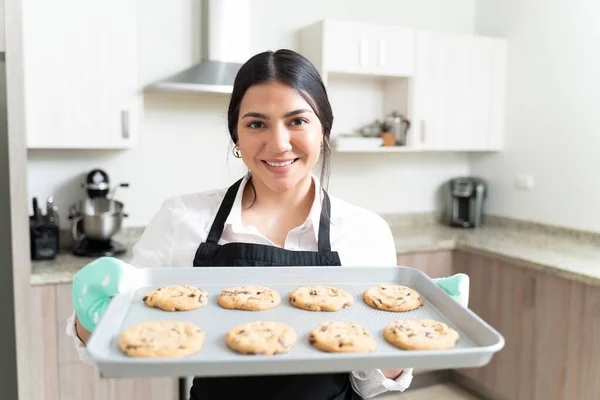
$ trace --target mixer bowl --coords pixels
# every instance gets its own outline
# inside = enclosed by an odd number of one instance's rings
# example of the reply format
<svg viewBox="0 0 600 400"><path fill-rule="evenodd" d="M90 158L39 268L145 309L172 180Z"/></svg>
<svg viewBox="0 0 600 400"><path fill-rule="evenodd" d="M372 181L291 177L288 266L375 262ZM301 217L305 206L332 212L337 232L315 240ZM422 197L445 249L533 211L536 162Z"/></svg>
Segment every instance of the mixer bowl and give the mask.
<svg viewBox="0 0 600 400"><path fill-rule="evenodd" d="M123 218L127 216L123 211L123 203L115 200L111 200L101 197L88 198L79 202L78 216L73 221L72 232L74 240L80 240L84 237L96 240L108 240L120 230Z"/></svg>

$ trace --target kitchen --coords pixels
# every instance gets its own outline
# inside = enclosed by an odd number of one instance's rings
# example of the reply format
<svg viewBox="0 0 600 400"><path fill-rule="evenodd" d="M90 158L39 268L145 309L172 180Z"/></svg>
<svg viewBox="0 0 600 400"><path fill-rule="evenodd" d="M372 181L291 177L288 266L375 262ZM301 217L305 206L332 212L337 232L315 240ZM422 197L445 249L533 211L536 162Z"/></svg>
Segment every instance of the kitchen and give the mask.
<svg viewBox="0 0 600 400"><path fill-rule="evenodd" d="M206 34L201 1L124 1L93 6L64 1L33 5L4 0L8 132L2 146L2 222L7 240L1 252L10 266L0 280L14 283L2 293L17 327L5 326L2 335L17 343L12 363L18 367L0 386L19 388L19 399L122 398L175 398L178 382L170 378L113 380L101 378L95 369L82 366L64 328L72 309L70 290L73 274L90 260L66 248L53 260L31 261L28 220L34 196L44 210L51 195L59 213L62 247L72 239L70 208L88 197L87 174L98 168L106 173L115 198L125 206L121 230L111 238L125 248L124 259L164 200L169 196L227 186L245 172L243 164L232 155L226 125L227 93L203 93L164 87L165 79L198 63L206 38L228 44L212 48L223 57L242 58L265 49L292 48L311 58L326 80L335 114L330 192L384 216L393 231L399 265L414 267L436 278L463 272L470 276L469 308L505 335L506 345L486 367L461 371L415 371L412 387L396 398L600 399L600 341L592 334L600 329L600 216L597 206L600 195L595 174L600 165L594 151L600 145L593 129L593 105L598 104L599 55L596 49L599 6L586 2L472 0L389 1L305 2L291 11L288 1L256 0L234 6L245 17L211 18L209 26L224 37ZM452 228L444 217L449 203L446 182L457 176L480 176L486 181L482 225L475 229ZM358 138L345 135L388 118L396 110L411 122L403 146L381 146L383 128L354 148ZM444 50L461 51L466 64L456 65ZM439 52L416 51L424 44ZM101 95L104 100L104 109L94 106ZM557 340L571 344L555 349ZM96 29L110 18L105 30Z"/></svg>

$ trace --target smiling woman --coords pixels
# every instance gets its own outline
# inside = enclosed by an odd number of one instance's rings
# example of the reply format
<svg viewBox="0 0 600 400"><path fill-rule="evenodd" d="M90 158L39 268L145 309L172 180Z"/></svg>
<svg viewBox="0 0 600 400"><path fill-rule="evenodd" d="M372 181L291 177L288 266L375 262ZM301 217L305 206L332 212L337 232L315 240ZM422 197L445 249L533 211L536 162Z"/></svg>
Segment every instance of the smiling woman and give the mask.
<svg viewBox="0 0 600 400"><path fill-rule="evenodd" d="M228 188L168 198L133 249L132 266L157 267L254 266L325 266L335 268L346 266L396 266L396 251L390 228L378 214L329 195L323 182L329 177L329 138L333 121L332 109L323 83L315 67L304 56L289 50L259 53L245 63L237 74L228 110L228 125L235 156L241 158L250 172ZM403 390L409 385L412 377L411 369L396 369L317 374L195 378L190 393L190 399L259 397L263 399L314 400L346 400L373 397L386 391ZM90 282L85 271L94 268L103 273L109 269L109 261L87 265L77 276L73 284L97 287L108 303L110 293L101 288L101 282ZM94 319L81 318L85 326L77 324L75 342L80 348L95 324ZM127 288L128 274L117 273L114 283L120 288ZM322 162L321 181L312 172L320 158ZM83 316L103 311L80 308L78 312ZM129 268L120 264L117 272Z"/></svg>
<svg viewBox="0 0 600 400"><path fill-rule="evenodd" d="M310 176L309 172L322 154L321 182L326 190L329 170L329 161L330 151L329 138L333 122L333 114L324 85L316 69L308 60L297 53L287 50L257 54L244 64L237 75L229 107L228 122L230 134L245 163L255 176L265 178L269 175L278 179L272 182L274 186L268 186L270 190L281 191L291 187ZM291 161L293 167L287 166Z"/></svg>

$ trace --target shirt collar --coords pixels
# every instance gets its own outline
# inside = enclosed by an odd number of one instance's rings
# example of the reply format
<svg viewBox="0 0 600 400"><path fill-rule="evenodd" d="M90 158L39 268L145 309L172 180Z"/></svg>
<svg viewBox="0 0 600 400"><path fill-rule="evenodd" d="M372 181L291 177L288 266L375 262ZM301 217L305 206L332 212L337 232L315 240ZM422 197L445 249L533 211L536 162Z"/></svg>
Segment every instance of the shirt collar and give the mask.
<svg viewBox="0 0 600 400"><path fill-rule="evenodd" d="M312 228L317 239L321 213L323 193L319 179L313 174L311 176L316 188L315 195L308 217L301 227L304 229ZM241 215L242 198L246 184L248 183L249 175L245 175L239 187L233 204L230 212L225 222L225 226L230 226L233 231L238 232L242 232L244 228Z"/></svg>

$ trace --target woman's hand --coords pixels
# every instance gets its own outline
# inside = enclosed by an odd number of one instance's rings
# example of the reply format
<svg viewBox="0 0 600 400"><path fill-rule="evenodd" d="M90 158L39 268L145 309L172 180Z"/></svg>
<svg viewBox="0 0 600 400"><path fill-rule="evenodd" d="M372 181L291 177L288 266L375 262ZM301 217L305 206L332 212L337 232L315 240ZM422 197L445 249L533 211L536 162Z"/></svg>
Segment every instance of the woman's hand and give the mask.
<svg viewBox="0 0 600 400"><path fill-rule="evenodd" d="M93 332L113 296L128 289L134 283L131 275L135 272L135 268L115 258L107 257L102 257L88 264L75 274L73 285L72 297L76 316L76 322L77 332L83 342L87 342L90 332Z"/></svg>
<svg viewBox="0 0 600 400"><path fill-rule="evenodd" d="M88 341L91 335L91 333L82 326L77 317L76 315L75 317L75 322L74 320L77 335L79 339L84 343L82 344L87 344Z"/></svg>
<svg viewBox="0 0 600 400"><path fill-rule="evenodd" d="M392 370L382 370L383 375L387 378L393 380L394 380L402 373L403 369L396 369Z"/></svg>
<svg viewBox="0 0 600 400"><path fill-rule="evenodd" d="M435 283L443 289L455 300L464 307L468 307L469 294L470 286L470 280L468 275L462 273L458 273L449 277L432 279Z"/></svg>

